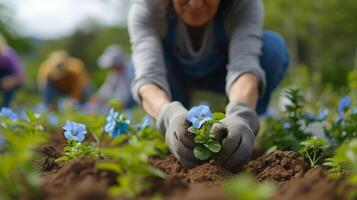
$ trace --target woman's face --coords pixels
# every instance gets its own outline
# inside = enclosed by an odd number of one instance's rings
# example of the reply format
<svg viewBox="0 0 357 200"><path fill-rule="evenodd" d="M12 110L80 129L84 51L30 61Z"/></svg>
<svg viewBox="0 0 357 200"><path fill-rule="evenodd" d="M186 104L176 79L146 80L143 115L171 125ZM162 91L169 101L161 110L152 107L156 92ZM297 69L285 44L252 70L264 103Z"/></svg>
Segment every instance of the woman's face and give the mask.
<svg viewBox="0 0 357 200"><path fill-rule="evenodd" d="M174 7L177 14L185 23L186 24L193 27L200 27L205 25L206 24L215 17L216 14L221 0L173 0Z"/></svg>

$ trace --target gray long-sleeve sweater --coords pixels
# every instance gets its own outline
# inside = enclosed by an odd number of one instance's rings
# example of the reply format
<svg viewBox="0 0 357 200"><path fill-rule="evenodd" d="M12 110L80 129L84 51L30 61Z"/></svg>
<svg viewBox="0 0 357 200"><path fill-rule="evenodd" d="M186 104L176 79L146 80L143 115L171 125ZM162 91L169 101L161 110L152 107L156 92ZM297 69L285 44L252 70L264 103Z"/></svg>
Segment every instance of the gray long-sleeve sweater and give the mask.
<svg viewBox="0 0 357 200"><path fill-rule="evenodd" d="M153 83L160 87L171 97L166 75L166 70L163 51L162 40L165 36L167 29L167 16L169 0L134 0L134 1L129 13L128 24L129 33L132 44L133 58L135 69L135 77L132 83L132 92L135 100L140 101L138 93L140 87L146 84ZM229 61L226 67L228 72L226 79L226 93L228 93L233 83L244 73L252 73L258 78L260 94L264 93L266 84L264 71L260 66L259 58L261 53L262 41L261 42L263 17L264 13L263 8L263 4L261 0L236 0L234 4L225 17L224 26L227 37L229 40ZM177 46L181 54L191 59L194 59L210 51L212 47L213 35L213 23L209 23L206 27L200 50L195 52L190 44L190 39L188 35L187 30L183 22L177 23Z"/></svg>

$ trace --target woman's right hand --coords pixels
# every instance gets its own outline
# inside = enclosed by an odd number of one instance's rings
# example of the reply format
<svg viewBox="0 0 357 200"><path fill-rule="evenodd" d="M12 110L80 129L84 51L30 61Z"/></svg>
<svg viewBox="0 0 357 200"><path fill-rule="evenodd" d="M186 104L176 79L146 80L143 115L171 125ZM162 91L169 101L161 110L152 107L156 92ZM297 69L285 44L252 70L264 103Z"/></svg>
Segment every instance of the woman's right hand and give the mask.
<svg viewBox="0 0 357 200"><path fill-rule="evenodd" d="M195 142L194 142L193 138L188 135L187 127L185 125L187 118L187 110L183 107L181 103L177 102L173 102L166 105L163 108L158 118L157 125L161 132L165 134L165 138L166 142L169 147L170 151L180 162L185 168L191 168L195 166L203 163L205 161L198 160L194 155L193 150L195 146Z"/></svg>

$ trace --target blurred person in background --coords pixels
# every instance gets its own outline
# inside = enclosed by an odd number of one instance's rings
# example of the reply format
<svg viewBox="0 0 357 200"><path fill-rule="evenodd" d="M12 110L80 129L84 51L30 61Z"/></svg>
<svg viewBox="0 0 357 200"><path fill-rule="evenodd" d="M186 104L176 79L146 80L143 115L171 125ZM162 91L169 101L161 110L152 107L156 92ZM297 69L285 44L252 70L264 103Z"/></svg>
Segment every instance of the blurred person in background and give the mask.
<svg viewBox="0 0 357 200"><path fill-rule="evenodd" d="M15 51L9 46L7 44L3 36L0 33L0 90L3 94L3 98L0 107L9 107L11 101L13 97L15 92L20 86L24 81L24 72L21 64Z"/></svg>
<svg viewBox="0 0 357 200"><path fill-rule="evenodd" d="M166 141L171 152L181 163L184 167L190 168L203 163L194 156L193 151L195 144L185 133L183 126L191 103L191 95L193 90L208 90L227 95L229 102L226 107L226 117L217 126L221 128L226 127L228 131L228 137L224 140L222 150L213 158L225 168L236 173L243 164L248 161L253 150L254 141L259 129L259 120L258 115L266 112L272 94L284 76L285 72L290 61L287 48L283 38L279 34L270 31L262 32L264 9L262 0L136 0L129 11L128 27L132 45L134 65L136 74L132 84L132 92L134 97L150 115L157 119L157 126L165 136Z"/></svg>
<svg viewBox="0 0 357 200"><path fill-rule="evenodd" d="M57 109L58 103L59 98L67 98L66 105L72 106L76 105L83 104L87 97L89 96L91 88L90 78L83 63L80 59L69 56L67 52L63 50L57 50L49 55L49 56L41 65L39 70L38 79L38 87L42 95L47 106L51 109Z"/></svg>
<svg viewBox="0 0 357 200"><path fill-rule="evenodd" d="M102 108L106 106L109 100L119 100L120 104L124 109L133 107L136 104L131 95L130 86L133 76L130 70L130 65L122 49L119 45L110 45L104 50L103 54L99 57L98 62L98 66L103 69L107 69L108 71L106 78L103 84L95 94L91 98L91 105L96 109Z"/></svg>

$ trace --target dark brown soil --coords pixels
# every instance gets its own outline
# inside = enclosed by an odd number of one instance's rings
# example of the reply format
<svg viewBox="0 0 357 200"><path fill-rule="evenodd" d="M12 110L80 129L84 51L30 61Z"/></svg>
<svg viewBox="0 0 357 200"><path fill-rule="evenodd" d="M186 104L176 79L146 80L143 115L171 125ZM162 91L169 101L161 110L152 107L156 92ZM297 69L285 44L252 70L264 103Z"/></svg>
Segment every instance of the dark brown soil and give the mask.
<svg viewBox="0 0 357 200"><path fill-rule="evenodd" d="M182 167L180 163L177 161L173 155L169 155L163 159L152 159L152 164L157 167L161 169L168 174L172 175L176 175L183 176L185 180L189 183L204 183L208 185L216 185L222 183L223 180L234 175L217 164L213 161L207 162L203 164L192 169L188 170Z"/></svg>
<svg viewBox="0 0 357 200"><path fill-rule="evenodd" d="M261 181L268 180L276 181L279 185L277 192L271 200L298 200L303 199L309 200L322 199L333 200L346 199L346 193L354 188L346 183L343 179L335 180L327 177L326 173L321 169L311 169L302 157L293 152L276 151L271 154L266 156L262 156L248 163L244 169L253 174ZM39 151L46 156L41 161L43 174L42 187L43 195L40 200L124 200L127 198L115 198L108 196L107 189L111 186L116 184L115 180L116 175L110 172L98 170L95 167L96 160L86 158L72 161L60 165L54 161L64 153L58 150L65 145L59 141L66 141L55 135L53 146L43 146ZM164 180L156 178L148 178L152 186L151 188L146 190L136 199L147 200L157 195L161 196L163 200L228 200L221 191L220 188L223 181L234 175L223 168L213 161L207 162L192 169L184 169L178 161L171 154L163 158L152 158L150 163L166 172L167 176ZM62 137L63 133L57 133Z"/></svg>
<svg viewBox="0 0 357 200"><path fill-rule="evenodd" d="M347 194L352 190L357 191L357 187L353 187L347 183L342 179L335 179L329 178L324 170L320 168L315 168L310 170L302 177L300 177L288 182L282 183L274 196L271 200L321 200L350 200L357 199L357 197L353 198L348 198Z"/></svg>
<svg viewBox="0 0 357 200"><path fill-rule="evenodd" d="M290 180L297 177L303 177L303 176L309 168L309 165L305 162L303 157L297 155L297 153L290 151L276 151L266 156L259 157L258 159L251 161L244 166L245 170L255 175L259 181L268 180L272 180L280 182Z"/></svg>
<svg viewBox="0 0 357 200"><path fill-rule="evenodd" d="M115 180L115 175L109 172L104 171L100 171L95 168L95 161L92 159L84 158L79 160L73 160L68 163L58 170L54 170L50 172L45 172L43 176L42 188L43 190L43 199L52 200L76 200L87 199L85 200L98 199L110 199L107 195L106 190L109 186L114 184Z"/></svg>

